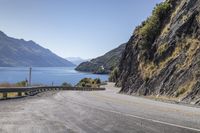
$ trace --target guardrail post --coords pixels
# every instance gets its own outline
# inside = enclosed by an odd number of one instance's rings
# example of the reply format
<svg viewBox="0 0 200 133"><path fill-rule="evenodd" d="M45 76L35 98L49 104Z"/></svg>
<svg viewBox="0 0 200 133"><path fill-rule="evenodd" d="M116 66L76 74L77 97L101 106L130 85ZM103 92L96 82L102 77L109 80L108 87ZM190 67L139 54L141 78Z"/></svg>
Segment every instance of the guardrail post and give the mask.
<svg viewBox="0 0 200 133"><path fill-rule="evenodd" d="M18 92L18 96L21 97L22 96L22 92Z"/></svg>
<svg viewBox="0 0 200 133"><path fill-rule="evenodd" d="M28 90L27 92L26 90L25 95L28 96L29 94Z"/></svg>
<svg viewBox="0 0 200 133"><path fill-rule="evenodd" d="M55 86L44 86L40 87L32 87L16 88L2 88L1 87L0 92L2 95L2 99L6 99L10 97L9 96L8 94L13 92L17 93L17 96L22 97L20 96L25 96L34 95L44 91L53 91L64 90L85 91L92 91L105 90L105 88L97 88L81 87L71 87Z"/></svg>
<svg viewBox="0 0 200 133"><path fill-rule="evenodd" d="M4 92L3 95L3 99L7 99L7 92Z"/></svg>

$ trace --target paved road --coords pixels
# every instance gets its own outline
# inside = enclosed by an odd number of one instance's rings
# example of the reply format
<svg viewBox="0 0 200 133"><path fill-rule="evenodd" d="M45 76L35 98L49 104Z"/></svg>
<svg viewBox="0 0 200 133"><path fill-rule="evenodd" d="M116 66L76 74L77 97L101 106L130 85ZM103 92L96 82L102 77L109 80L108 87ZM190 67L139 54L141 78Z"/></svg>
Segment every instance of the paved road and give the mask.
<svg viewBox="0 0 200 133"><path fill-rule="evenodd" d="M86 133L102 133L106 132L121 133L193 133L200 132L200 108L196 108L160 102L142 98L118 94L117 95L118 88L112 87L112 84L109 84L106 91L94 91L90 92L72 91L48 92L32 97L14 100L2 101L0 103L0 133L69 133L73 133L77 132Z"/></svg>

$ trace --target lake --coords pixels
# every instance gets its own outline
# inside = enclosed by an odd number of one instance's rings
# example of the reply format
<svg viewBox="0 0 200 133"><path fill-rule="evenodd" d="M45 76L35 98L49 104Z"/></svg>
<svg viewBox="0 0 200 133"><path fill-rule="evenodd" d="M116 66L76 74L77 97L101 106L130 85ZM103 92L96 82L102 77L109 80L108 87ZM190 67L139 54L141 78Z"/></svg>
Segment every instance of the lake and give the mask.
<svg viewBox="0 0 200 133"><path fill-rule="evenodd" d="M67 82L72 84L73 86L83 78L99 78L103 81L107 81L108 79L108 75L93 74L89 73L78 72L74 70L74 67L33 67L32 70L32 84L40 84L51 85L53 81L54 86L55 85L60 85L64 82ZM29 68L27 67L0 67L0 82L4 82L15 83L23 80L28 79L29 75Z"/></svg>

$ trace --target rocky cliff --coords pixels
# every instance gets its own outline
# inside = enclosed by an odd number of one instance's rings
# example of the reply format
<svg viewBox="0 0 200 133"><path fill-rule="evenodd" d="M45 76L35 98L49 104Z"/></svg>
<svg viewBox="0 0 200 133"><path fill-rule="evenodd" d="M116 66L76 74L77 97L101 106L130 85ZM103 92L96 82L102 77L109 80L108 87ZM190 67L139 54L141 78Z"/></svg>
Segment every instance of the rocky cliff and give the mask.
<svg viewBox="0 0 200 133"><path fill-rule="evenodd" d="M96 58L91 60L91 61L84 62L82 63L78 66L77 66L76 70L78 71L89 72L95 73L106 74L110 72L112 70L117 66L119 65L119 61L121 57L122 53L125 48L126 44L123 44L118 47L108 52L102 56Z"/></svg>
<svg viewBox="0 0 200 133"><path fill-rule="evenodd" d="M10 37L7 36L7 35L0 31L0 66L3 67L8 67L13 66L11 67L17 66L24 67L28 67L32 66L37 67L58 67L75 66L70 62L60 57L53 53L49 50L44 48L32 41L26 41L22 39L17 39Z"/></svg>
<svg viewBox="0 0 200 133"><path fill-rule="evenodd" d="M175 100L185 102L187 103L200 104L200 0L168 0L158 5L157 5L148 19L136 28L132 36L128 42L122 56L119 67L118 79L116 85L122 86L121 93L124 93L136 95L154 96L171 98Z"/></svg>

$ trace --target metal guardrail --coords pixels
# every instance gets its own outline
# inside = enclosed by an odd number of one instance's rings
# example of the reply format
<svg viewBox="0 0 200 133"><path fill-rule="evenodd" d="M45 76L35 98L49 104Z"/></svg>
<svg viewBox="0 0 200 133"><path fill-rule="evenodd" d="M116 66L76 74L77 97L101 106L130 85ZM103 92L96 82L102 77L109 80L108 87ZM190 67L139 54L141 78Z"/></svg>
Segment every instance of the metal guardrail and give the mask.
<svg viewBox="0 0 200 133"><path fill-rule="evenodd" d="M8 93L18 93L18 97L27 96L35 95L36 94L47 91L56 90L64 90L81 91L96 91L105 90L105 88L97 88L81 87L72 87L56 86L36 86L34 87L14 87L4 88L0 87L0 93L4 94L3 95L3 99L7 99L8 97ZM24 94L24 95L22 94L23 92Z"/></svg>

